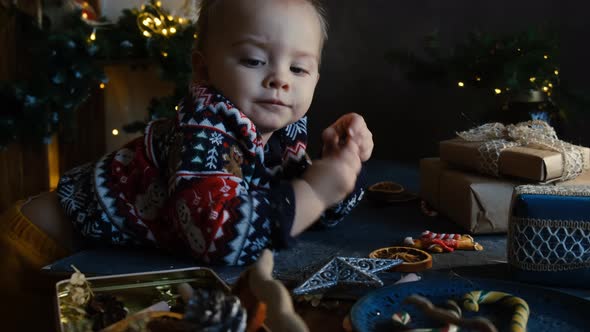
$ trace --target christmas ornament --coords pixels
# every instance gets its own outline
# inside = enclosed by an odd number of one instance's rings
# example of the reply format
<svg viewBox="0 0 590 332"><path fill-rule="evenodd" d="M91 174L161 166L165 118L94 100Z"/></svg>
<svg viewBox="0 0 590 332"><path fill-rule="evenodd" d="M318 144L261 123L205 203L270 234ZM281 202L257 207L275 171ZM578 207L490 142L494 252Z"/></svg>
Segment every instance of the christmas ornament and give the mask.
<svg viewBox="0 0 590 332"><path fill-rule="evenodd" d="M374 274L381 271L389 269L402 263L402 259L379 259L365 258L343 257L336 257L332 259L299 286L292 291L294 295L300 295L313 292L322 291L340 285L356 285L372 287L383 286L383 282Z"/></svg>

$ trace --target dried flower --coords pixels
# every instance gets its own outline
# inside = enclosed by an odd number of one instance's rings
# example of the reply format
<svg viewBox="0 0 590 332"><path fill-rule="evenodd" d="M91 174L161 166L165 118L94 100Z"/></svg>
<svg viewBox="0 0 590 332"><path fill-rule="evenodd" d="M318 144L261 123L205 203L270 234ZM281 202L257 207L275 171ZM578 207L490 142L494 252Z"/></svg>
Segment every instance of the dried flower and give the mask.
<svg viewBox="0 0 590 332"><path fill-rule="evenodd" d="M72 266L75 272L71 276L68 283L64 288L64 294L60 296L60 320L65 331L67 332L92 331L92 322L86 318L87 314L86 307L87 304L94 295L87 279L75 266Z"/></svg>
<svg viewBox="0 0 590 332"><path fill-rule="evenodd" d="M79 271L76 267L71 265L75 272L70 276L69 284L65 288L69 294L68 297L71 304L75 306L84 306L90 299L93 295L93 293L89 283L84 274Z"/></svg>
<svg viewBox="0 0 590 332"><path fill-rule="evenodd" d="M81 287L73 287L70 291L72 301L76 304L81 306L85 304L88 301L90 297L90 293L88 291Z"/></svg>
<svg viewBox="0 0 590 332"><path fill-rule="evenodd" d="M81 271L75 270L77 271L72 274L69 282L73 285L80 286L84 285L86 283L86 279L85 275L80 272Z"/></svg>

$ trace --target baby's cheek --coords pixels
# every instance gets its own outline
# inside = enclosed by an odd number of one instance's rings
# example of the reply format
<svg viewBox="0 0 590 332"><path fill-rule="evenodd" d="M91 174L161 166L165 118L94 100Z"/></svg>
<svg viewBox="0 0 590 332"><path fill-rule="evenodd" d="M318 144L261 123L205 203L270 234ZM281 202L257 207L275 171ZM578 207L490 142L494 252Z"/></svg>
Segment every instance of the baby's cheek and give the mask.
<svg viewBox="0 0 590 332"><path fill-rule="evenodd" d="M295 111L297 120L304 116L306 114L310 107L312 100L312 98L301 98L299 103L295 105L297 106L296 107Z"/></svg>

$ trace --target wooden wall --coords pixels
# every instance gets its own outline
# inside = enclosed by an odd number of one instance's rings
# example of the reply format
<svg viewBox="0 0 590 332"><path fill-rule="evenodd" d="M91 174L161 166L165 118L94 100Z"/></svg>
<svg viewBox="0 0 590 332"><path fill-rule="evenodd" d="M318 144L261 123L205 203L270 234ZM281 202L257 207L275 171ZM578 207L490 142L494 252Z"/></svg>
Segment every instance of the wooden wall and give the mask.
<svg viewBox="0 0 590 332"><path fill-rule="evenodd" d="M46 147L42 144L27 147L14 143L5 150L0 152L0 210L3 210L14 201L34 193L48 188L47 169L47 158ZM26 78L29 74L26 70L29 61L26 57L26 52L22 52L26 42L19 37L19 24L15 17L9 17L0 31L0 47L2 54L0 58L0 80L8 80ZM36 15L40 3L31 1L24 3L19 7L31 15ZM4 11L6 7L0 7Z"/></svg>
<svg viewBox="0 0 590 332"><path fill-rule="evenodd" d="M104 95L102 90L97 89L83 105L78 110L76 114L76 127L69 138L64 135L59 139L59 165L61 173L81 164L95 160L101 156L106 152Z"/></svg>
<svg viewBox="0 0 590 332"><path fill-rule="evenodd" d="M16 201L49 189L49 178L48 147L40 143L33 145L12 144L6 150L0 150L0 212L5 210ZM59 138L59 169L60 173L76 165L93 160L104 153L105 146L104 131L104 106L102 93L99 89L77 112L77 127L73 133L69 133L69 139ZM27 41L20 36L19 23L13 17L0 25L0 80L27 79L31 73L27 72L27 65L30 61L25 51L28 47ZM34 17L39 13L41 0L32 1L17 1L18 7ZM0 3L0 12L6 9L5 5L11 1L2 1ZM88 2L95 8L99 8L97 0Z"/></svg>

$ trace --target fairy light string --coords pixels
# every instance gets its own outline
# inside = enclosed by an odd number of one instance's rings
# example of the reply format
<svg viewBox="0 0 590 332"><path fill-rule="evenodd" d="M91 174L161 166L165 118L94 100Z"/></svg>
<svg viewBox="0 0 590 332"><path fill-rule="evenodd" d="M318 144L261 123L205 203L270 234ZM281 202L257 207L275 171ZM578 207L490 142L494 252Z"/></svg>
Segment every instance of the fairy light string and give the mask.
<svg viewBox="0 0 590 332"><path fill-rule="evenodd" d="M547 79L539 80L534 76L529 77L530 86L530 90L541 91L547 95L547 97L551 97L553 88L559 85L559 76L560 72L558 68L551 69L543 68L539 68L540 74L544 74ZM460 80L456 82L457 87L462 88L468 87L471 82L471 86L476 86L482 82L482 77L477 74L473 76L473 81ZM500 88L502 87L494 87L492 90L493 94L498 95L502 94L505 90L507 93L511 89L508 87ZM551 60L551 56L547 54L543 54L542 58L545 61ZM517 48L516 51L523 56L523 52L521 48ZM543 72L546 70L550 71L547 73ZM553 77L551 77L553 73Z"/></svg>
<svg viewBox="0 0 590 332"><path fill-rule="evenodd" d="M147 1L139 8L126 8L115 22L98 16L95 10L86 0L68 0L52 11L47 11L48 18L60 23L54 26L40 25L35 21L25 21L21 24L28 26L27 31L36 33L35 38L40 38L40 43L29 50L32 58L48 59L34 63L35 71L42 74L34 84L27 81L16 80L4 82L0 91L0 101L12 111L0 120L0 150L15 142L41 142L48 143L57 131L69 135L72 131L75 111L91 94L108 89L108 79L101 65L110 61L149 62L159 66L162 79L174 83L177 88L168 96L154 98L147 110L149 119L175 116L174 106L190 80L190 60L185 56L191 49L196 37L195 28L189 18L194 11L195 0L186 0L183 8L168 10L162 7L163 1ZM125 125L117 129L119 133L140 131L146 124L142 122ZM41 122L32 129L25 114L31 114ZM17 13L21 10L14 5L7 8L8 13Z"/></svg>
<svg viewBox="0 0 590 332"><path fill-rule="evenodd" d="M137 16L137 24L138 28L144 37L150 38L156 35L167 37L174 35L181 29L188 24L190 24L190 20L184 18L179 16L175 16L167 12L162 7L161 1L150 1L150 2L141 6L141 10Z"/></svg>

